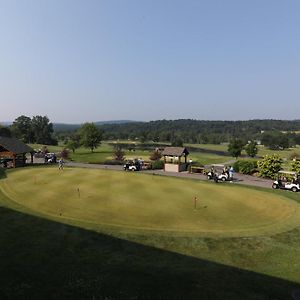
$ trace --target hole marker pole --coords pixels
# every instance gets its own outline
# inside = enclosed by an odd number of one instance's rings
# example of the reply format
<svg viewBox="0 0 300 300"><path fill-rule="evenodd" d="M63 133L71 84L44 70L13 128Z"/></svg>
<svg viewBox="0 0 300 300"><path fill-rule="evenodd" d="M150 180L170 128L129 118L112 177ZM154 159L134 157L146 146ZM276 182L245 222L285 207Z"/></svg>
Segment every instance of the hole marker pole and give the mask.
<svg viewBox="0 0 300 300"><path fill-rule="evenodd" d="M196 211L197 207L197 197L194 197L194 208Z"/></svg>

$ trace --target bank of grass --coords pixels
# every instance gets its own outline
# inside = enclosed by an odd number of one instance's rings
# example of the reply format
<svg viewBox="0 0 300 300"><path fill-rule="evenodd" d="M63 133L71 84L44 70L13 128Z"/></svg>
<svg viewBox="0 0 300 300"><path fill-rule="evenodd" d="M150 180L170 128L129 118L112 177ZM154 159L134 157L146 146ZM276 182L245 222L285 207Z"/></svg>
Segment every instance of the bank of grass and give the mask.
<svg viewBox="0 0 300 300"><path fill-rule="evenodd" d="M213 237L165 235L111 231L109 235L92 230L84 230L80 223L63 224L64 220L57 218L51 221L43 214L12 201L0 191L0 295L1 299L146 299L291 299L291 292L300 287L300 228L296 227L292 230L282 233L243 238L235 237ZM299 195L288 192L259 189L265 193L287 197L299 203ZM176 186L183 181L178 179L173 179ZM216 189L221 188L221 185L210 185ZM240 187L242 191L256 190ZM40 183L41 189L45 189L46 185ZM38 168L41 173L48 169ZM228 184L228 188L236 189ZM19 170L11 172L17 174ZM186 179L185 184L190 185ZM69 186L62 183L63 187Z"/></svg>

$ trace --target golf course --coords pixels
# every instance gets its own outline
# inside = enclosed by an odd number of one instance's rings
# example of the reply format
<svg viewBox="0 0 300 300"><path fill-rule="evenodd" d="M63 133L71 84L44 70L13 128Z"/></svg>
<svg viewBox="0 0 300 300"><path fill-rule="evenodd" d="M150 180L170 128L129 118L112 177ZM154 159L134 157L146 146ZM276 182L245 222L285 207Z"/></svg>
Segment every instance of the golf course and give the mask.
<svg viewBox="0 0 300 300"><path fill-rule="evenodd" d="M246 299L291 299L291 293L300 286L300 212L299 195L294 193L222 183L167 177L157 175L94 169L66 168L61 172L55 167L28 167L22 169L5 171L0 180L0 240L2 247L0 251L0 268L8 272L0 274L4 279L0 284L3 298L28 297L38 299L50 293L52 299L197 299L204 295L209 299Z"/></svg>
<svg viewBox="0 0 300 300"><path fill-rule="evenodd" d="M152 232L180 234L179 235L191 234L231 236L246 236L275 233L296 227L300 218L300 206L293 201L281 196L242 187L233 187L222 184L216 185L212 183L169 178L162 178L161 176L147 175L128 172L67 168L63 172L53 168L47 168L42 171L38 169L24 169L17 172L10 172L8 178L0 182L1 189L11 200L33 211L54 217L76 221L89 227L111 227L117 230Z"/></svg>

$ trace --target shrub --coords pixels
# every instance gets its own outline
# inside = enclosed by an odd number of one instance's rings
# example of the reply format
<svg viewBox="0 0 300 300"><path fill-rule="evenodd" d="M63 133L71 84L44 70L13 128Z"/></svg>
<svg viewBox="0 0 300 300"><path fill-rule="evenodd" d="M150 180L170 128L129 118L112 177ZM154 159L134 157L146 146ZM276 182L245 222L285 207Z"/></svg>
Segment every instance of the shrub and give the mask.
<svg viewBox="0 0 300 300"><path fill-rule="evenodd" d="M60 157L64 159L68 159L69 155L69 153L68 149L65 148L61 151L60 156Z"/></svg>
<svg viewBox="0 0 300 300"><path fill-rule="evenodd" d="M118 161L123 162L125 157L125 152L121 150L123 149L119 148L121 147L117 147L114 152L114 160Z"/></svg>
<svg viewBox="0 0 300 300"><path fill-rule="evenodd" d="M162 155L160 151L158 151L154 150L151 154L150 159L152 161L157 161L161 159Z"/></svg>
<svg viewBox="0 0 300 300"><path fill-rule="evenodd" d="M164 162L161 160L157 160L159 161L155 161L152 163L152 167L153 171L155 169L163 169L164 167Z"/></svg>
<svg viewBox="0 0 300 300"><path fill-rule="evenodd" d="M257 170L257 161L249 160L240 160L236 162L235 162L233 166L234 170L243 174L247 174L250 175L256 172Z"/></svg>
<svg viewBox="0 0 300 300"><path fill-rule="evenodd" d="M282 160L280 156L276 154L272 154L274 155L265 155L261 161L258 161L259 173L260 176L263 177L275 179L277 177L277 173L282 169Z"/></svg>
<svg viewBox="0 0 300 300"><path fill-rule="evenodd" d="M295 159L295 160L292 161L291 164L292 171L294 171L298 173L300 173L300 161Z"/></svg>

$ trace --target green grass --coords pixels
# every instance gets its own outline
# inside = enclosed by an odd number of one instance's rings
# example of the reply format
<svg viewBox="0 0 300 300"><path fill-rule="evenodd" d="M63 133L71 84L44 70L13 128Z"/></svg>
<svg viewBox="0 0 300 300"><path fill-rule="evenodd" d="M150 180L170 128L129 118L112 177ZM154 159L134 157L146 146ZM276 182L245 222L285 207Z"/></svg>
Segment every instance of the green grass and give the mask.
<svg viewBox="0 0 300 300"><path fill-rule="evenodd" d="M221 185L217 187L213 184L201 181L189 181L171 178L133 173L88 169L66 168L63 173L55 168L37 169L26 168L17 172L8 172L9 176L1 182L1 189L11 200L29 209L54 217L60 217L84 223L91 223L91 229L99 228L103 225L135 231L150 232L157 231L161 233L190 234L232 236L251 236L284 230L298 224L300 217L300 207L294 202L278 195L239 187L232 187L228 185ZM194 211L193 200L195 196L199 199L198 208ZM244 198L239 197L243 194Z"/></svg>
<svg viewBox="0 0 300 300"><path fill-rule="evenodd" d="M10 298L51 299L291 299L291 291L300 287L300 218L293 219L290 209L299 210L299 194L261 189L186 180L147 175L95 170L69 169L59 174L56 168L28 168L6 172L0 182L0 299ZM194 211L192 197L196 192L200 200L198 209ZM251 236L246 237L240 232L231 236L232 232L246 227ZM209 231L219 226L221 222L224 235L217 235ZM208 234L199 233L201 227L208 229ZM79 184L82 193L79 199L76 188ZM268 219L273 224L270 229L264 221ZM119 226L106 226L108 220ZM169 233L169 228L177 230L179 234ZM177 221L181 226L175 229Z"/></svg>

